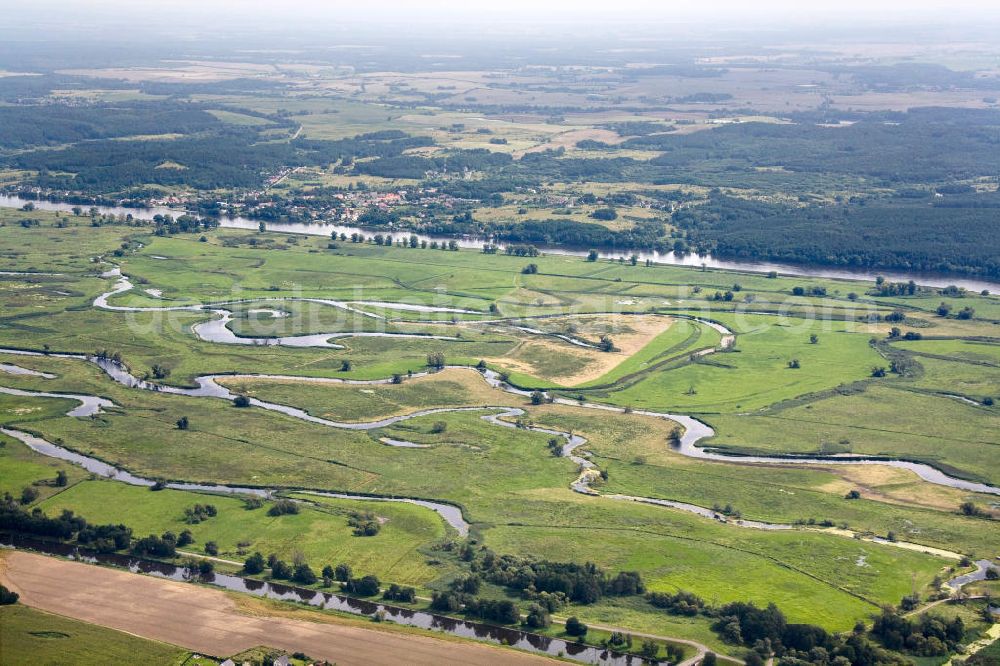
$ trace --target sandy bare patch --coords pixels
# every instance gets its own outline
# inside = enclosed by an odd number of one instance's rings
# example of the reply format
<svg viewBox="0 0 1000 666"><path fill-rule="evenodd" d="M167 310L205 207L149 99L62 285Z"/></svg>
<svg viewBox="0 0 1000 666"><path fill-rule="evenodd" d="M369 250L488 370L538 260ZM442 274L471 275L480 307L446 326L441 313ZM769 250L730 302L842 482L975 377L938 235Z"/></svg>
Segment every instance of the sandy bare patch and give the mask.
<svg viewBox="0 0 1000 666"><path fill-rule="evenodd" d="M291 652L298 651L343 665L448 664L553 664L550 659L489 646L365 627L327 615L323 623L262 613L251 615L241 612L234 600L222 591L18 551L6 553L0 561L0 580L20 594L25 605L87 622L166 642L205 654L227 656L263 644Z"/></svg>
<svg viewBox="0 0 1000 666"><path fill-rule="evenodd" d="M892 504L917 505L948 511L955 511L961 503L968 498L969 493L955 489L925 483L915 474L906 470L883 465L846 466L817 467L835 474L841 478L818 488L823 491L839 493L844 490L845 484L861 492L863 497Z"/></svg>
<svg viewBox="0 0 1000 666"><path fill-rule="evenodd" d="M607 315L606 320L611 329L619 332L611 334L615 345L620 351L610 353L577 346L565 341L545 336L536 336L526 340L506 355L488 360L515 371L533 375L567 386L573 386L594 380L609 372L647 345L657 336L669 328L675 320L671 318L659 316ZM586 362L583 368L572 373L548 375L524 357L540 351L575 357Z"/></svg>

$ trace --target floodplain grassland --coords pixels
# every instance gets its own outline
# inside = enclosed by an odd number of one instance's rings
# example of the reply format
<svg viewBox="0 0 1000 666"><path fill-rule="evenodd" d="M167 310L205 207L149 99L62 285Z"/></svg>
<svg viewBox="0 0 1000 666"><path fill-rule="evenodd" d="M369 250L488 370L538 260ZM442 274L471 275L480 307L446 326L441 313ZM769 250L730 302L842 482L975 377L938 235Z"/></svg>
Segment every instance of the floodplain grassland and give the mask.
<svg viewBox="0 0 1000 666"><path fill-rule="evenodd" d="M250 510L240 498L222 497L172 490L152 492L147 489L108 481L84 481L39 504L47 514L57 515L66 508L97 523L121 521L121 506L129 506L128 524L138 536L169 530L177 534L189 529L195 541L179 550L203 555L206 542L214 541L218 548L217 557L242 563L250 553L274 554L290 563L299 552L318 572L326 564L350 563L360 575L374 574L385 580L411 585L422 585L442 574L427 563L428 556L420 551L445 538L445 527L439 517L427 508L401 503L336 500L302 495L310 501L298 513L274 516L268 514L271 502ZM373 513L381 526L377 536L355 536L348 522L352 513ZM189 522L184 512L197 504L213 504L219 513L198 523Z"/></svg>
<svg viewBox="0 0 1000 666"><path fill-rule="evenodd" d="M778 318L760 315L729 315L725 313L713 313L712 317L738 334L736 345L726 353L709 356L667 373L654 374L633 385L607 396L612 403L645 408L665 408L690 412L747 412L805 394L834 388L869 376L873 365L884 364L884 360L869 344L871 333L856 330L853 324L832 321ZM818 335L817 343L810 343L811 335ZM797 359L799 367L793 368L788 365Z"/></svg>
<svg viewBox="0 0 1000 666"><path fill-rule="evenodd" d="M905 458L930 463L951 473L996 484L999 478L995 462L999 444L994 435L1000 427L1000 420L994 410L966 404L958 400L876 385L849 395L835 395L823 400L756 415L711 416L707 419L718 428L716 437L709 441L709 445L751 451L834 454L844 452Z"/></svg>
<svg viewBox="0 0 1000 666"><path fill-rule="evenodd" d="M896 346L922 356L941 357L960 362L964 361L981 365L1000 367L1000 344L994 341L984 340L938 339L928 339L915 341L900 341L895 343Z"/></svg>
<svg viewBox="0 0 1000 666"><path fill-rule="evenodd" d="M610 413L595 421L587 410L545 407L531 411L535 425L571 431L589 439L585 448L593 453L592 460L609 473L607 481L597 487L603 492L673 500L721 510L728 506L746 519L823 528L823 523L838 527L845 525L856 532L884 536L893 531L899 538L953 551L988 553L1000 537L995 523L955 515L960 504L969 499L986 508L993 498L946 488L931 489L910 472L877 467L872 469L888 473L879 478L853 479L855 468L781 465L738 465L687 458L674 452L668 442L675 425L670 421ZM908 496L893 502L893 493L906 490L924 495L923 499ZM848 491L860 489L866 501L845 499ZM925 497L930 492L934 502Z"/></svg>
<svg viewBox="0 0 1000 666"><path fill-rule="evenodd" d="M1000 368L977 364L970 364L960 360L952 361L924 356L916 356L923 371L922 375L913 379L911 385L914 390L928 391L940 395L951 396L955 399L965 398L981 403L989 398L995 399L996 387L1000 385Z"/></svg>
<svg viewBox="0 0 1000 666"><path fill-rule="evenodd" d="M525 423L583 434L593 462L609 476L597 491L671 499L706 507L732 505L745 519L784 522L813 519L967 554L995 552L998 536L991 520L958 515L960 503L970 499L989 512L989 498L923 484L897 469L875 479L871 470L747 466L685 459L669 447L671 420L545 404L489 388L475 371L452 369L420 379L405 375L426 370L428 353L443 352L448 364L488 363L525 387L550 386L580 357L570 341L509 333L510 323L562 334L577 320L577 337L645 335L627 352L597 352L615 360L584 384L561 393L595 402L699 415L719 431L711 445L785 453L850 451L920 458L957 475L994 481L989 454L995 447L995 408L941 397L958 368L976 383L979 401L989 395L992 366L969 363L965 342L945 341L932 358L914 352L920 343L883 342L889 326L856 320L869 312L891 312L877 297L846 298L869 285L836 280L788 278L546 256L534 258L539 274L522 274L525 258L350 244L326 251L324 239L216 230L202 243L192 236L155 237L129 227L98 227L82 251L67 251L88 228L52 226L54 215L35 213L45 226L0 228L0 244L25 268L65 272L60 278L5 276L0 346L90 353L99 348L119 353L135 375L152 374L154 364L170 369L164 384L191 386L195 376L212 373L261 373L367 380L403 375L402 385L325 385L253 378L226 378L223 383L240 392L337 420L362 421L434 407L519 406L526 410ZM0 373L0 385L27 390L101 395L116 404L93 418L66 418L71 401L0 396L2 422L146 476L180 480L419 497L460 505L477 544L504 553L639 571L651 590L689 590L710 601L776 602L792 620L843 631L916 589L926 597L934 578L955 568L953 560L808 528L780 531L746 529L667 508L574 493L569 486L579 471L571 461L551 454L548 434L487 423L488 409L427 415L373 431L342 430L220 400L141 391L118 385L87 361L0 354L0 361L56 375L55 379ZM198 546L215 539L223 559L239 560L243 550L303 553L314 568L346 559L355 569L426 590L445 588L462 564L431 549L456 537L435 514L416 506L320 499L294 516L267 517L266 508L247 511L240 500L174 491L155 492L87 478L80 470L42 458L6 437L0 455L0 489L14 494L38 481L40 507L50 513L70 508L91 521L127 522L139 534L191 528ZM95 309L90 303L116 280L97 278L96 254L118 263L137 288L111 299L112 304L164 305L141 290L161 289L171 305L249 298L235 310L269 308L314 314L323 327L337 316L311 305L265 302L264 298L303 297L394 302L499 311L495 325L461 322L443 328L462 332L460 341L347 337L346 349L237 346L202 342L190 328L216 315L207 312L131 313ZM559 613L635 631L691 637L733 654L708 630L708 620L670 617L638 598L604 599L593 605L569 605ZM736 283L758 299L745 309L789 307L780 316L738 312L745 305L705 298ZM346 513L366 509L387 520L376 538L351 535ZM890 352L927 362L922 373L871 377L872 366L888 366ZM905 329L940 332L952 324L920 306L907 309ZM721 335L692 317L719 322L736 332L735 350L691 360L690 353L718 346ZM187 527L183 508L208 501L221 508L218 517ZM425 327L414 314L380 308L391 327ZM961 325L990 338L993 324L975 318ZM828 296L792 296L800 285L825 286ZM63 467L70 473L67 489L46 484ZM420 449L386 446L383 437L429 445ZM130 235L144 243L109 257ZM665 326L639 332L640 314ZM271 239L283 249L249 246L252 238ZM288 333L282 320L263 320L273 333ZM858 487L861 499L843 499Z"/></svg>
<svg viewBox="0 0 1000 666"><path fill-rule="evenodd" d="M489 387L475 370L447 369L433 375L408 379L399 384L375 384L362 386L345 384L317 384L293 380L272 380L255 378L237 379L221 378L220 383L237 392L271 402L299 407L315 416L349 422L366 422L409 413L422 409L451 407L460 404L467 406L488 406L521 404L524 400Z"/></svg>
<svg viewBox="0 0 1000 666"><path fill-rule="evenodd" d="M750 548L741 531L694 516L574 494L566 487L574 472L568 461L552 457L545 447L545 434L501 430L468 413L421 418L385 430L388 434L426 442L463 443L426 449L393 449L361 436L355 438L271 414L254 415L260 410L237 410L220 401L201 401L201 409L217 409L213 412L187 410L192 424L186 432L172 428L173 410L152 421L135 417L142 409L86 421L59 418L30 425L51 441L62 442L141 472L229 482L342 489L432 497L460 503L488 545L504 553L514 548L512 539L525 545L512 551L555 559L572 555L586 542L590 557L603 566L640 566L649 580L682 586L708 596L722 588L710 565L725 553L743 568L769 572L768 580L786 579L783 594L775 593L793 618L810 616L794 601L817 583L808 549L823 548L837 572L826 584L835 613L822 621L846 626L869 602L851 601L853 585L877 600L894 598L893 576L875 586L845 553L860 548L886 553L885 567L894 568L895 557L914 558L904 566L920 573L924 585L943 565L938 559L914 553L901 555L884 546L859 546L841 537L803 534L795 536L813 544L800 553L780 545L781 556L771 553L772 534L751 535L757 546ZM733 599L766 594L750 577L727 587ZM649 556L635 557L611 544L620 543L627 533L626 543L648 542ZM364 470L322 462L333 454L363 463ZM432 424L439 419L447 423L444 432L433 434ZM266 440L258 433L259 418L268 422ZM268 441L268 447L242 445L241 440ZM718 551L712 558L693 557L707 548ZM150 395L152 400L174 399L178 396ZM683 561L683 574L670 576ZM184 398L187 408L199 401ZM580 543L582 525L588 536Z"/></svg>

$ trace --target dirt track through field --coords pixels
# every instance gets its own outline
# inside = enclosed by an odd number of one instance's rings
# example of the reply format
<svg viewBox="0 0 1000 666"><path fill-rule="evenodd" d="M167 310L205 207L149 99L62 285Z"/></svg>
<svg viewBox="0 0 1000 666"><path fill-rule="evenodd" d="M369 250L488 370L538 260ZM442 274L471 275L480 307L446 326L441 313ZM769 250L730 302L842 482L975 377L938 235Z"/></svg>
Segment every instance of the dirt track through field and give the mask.
<svg viewBox="0 0 1000 666"><path fill-rule="evenodd" d="M393 665L488 664L539 665L556 663L549 659L477 643L450 641L350 625L240 614L233 599L218 590L17 551L0 557L0 581L20 594L22 603L35 608L217 656L228 656L262 644L293 652L298 651L345 666L354 665Z"/></svg>

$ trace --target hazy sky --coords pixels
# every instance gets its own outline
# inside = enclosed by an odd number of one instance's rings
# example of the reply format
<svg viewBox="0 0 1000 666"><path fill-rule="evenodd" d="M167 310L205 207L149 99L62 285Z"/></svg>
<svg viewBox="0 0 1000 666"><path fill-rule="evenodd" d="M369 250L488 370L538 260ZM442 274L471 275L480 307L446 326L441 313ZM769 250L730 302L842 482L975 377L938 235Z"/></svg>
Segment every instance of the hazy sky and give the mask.
<svg viewBox="0 0 1000 666"><path fill-rule="evenodd" d="M118 14L121 18L141 15L163 17L227 17L244 22L250 20L280 20L296 23L312 20L378 19L385 20L442 19L533 20L558 21L651 19L698 20L753 19L801 21L839 19L848 21L861 17L895 18L902 21L927 15L975 17L1000 15L996 0L797 0L409 0L346 0L0 0L0 8L6 16L21 14L52 18L71 15L81 15L93 18Z"/></svg>

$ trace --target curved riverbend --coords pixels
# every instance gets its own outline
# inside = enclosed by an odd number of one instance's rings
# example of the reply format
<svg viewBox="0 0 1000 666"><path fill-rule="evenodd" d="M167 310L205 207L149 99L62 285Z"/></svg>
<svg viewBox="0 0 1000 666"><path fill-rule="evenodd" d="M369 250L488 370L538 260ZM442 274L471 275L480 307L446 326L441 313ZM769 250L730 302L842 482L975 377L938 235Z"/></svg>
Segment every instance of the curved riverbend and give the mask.
<svg viewBox="0 0 1000 666"><path fill-rule="evenodd" d="M0 372L12 375L27 376L42 377L40 378L51 379L56 378L56 375L49 373L41 372L19 366L14 364L0 363Z"/></svg>
<svg viewBox="0 0 1000 666"><path fill-rule="evenodd" d="M92 416L98 413L104 408L113 407L114 403L109 400L96 396L28 391L0 386L0 394L4 394L22 397L53 398L72 400L79 402L78 406L67 412L67 416L76 417Z"/></svg>
<svg viewBox="0 0 1000 666"><path fill-rule="evenodd" d="M151 479L136 475L93 457L84 455L50 442L33 434L0 426L0 433L18 440L37 453L78 465L95 475L136 486L151 487L157 482ZM470 525L464 520L460 507L440 502L410 498L339 493L302 489L297 492L342 499L383 502L403 502L427 508L437 513L463 537L468 536ZM249 495L268 498L280 491L293 491L297 489L238 486L181 482L163 482L164 487L175 490L232 495Z"/></svg>
<svg viewBox="0 0 1000 666"><path fill-rule="evenodd" d="M705 507L671 500L615 494L601 495L589 486L599 474L595 464L576 451L588 441L583 437L572 433L529 425L525 426L510 420L525 415L526 411L518 407L494 406L427 409L374 421L359 423L338 422L313 416L300 409L251 398L251 405L329 427L357 430L373 430L406 420L439 413L456 412L495 411L479 417L500 427L525 429L566 439L561 454L577 464L580 473L571 486L574 491L607 499L642 503L684 511L736 527L766 530L796 530L794 525L730 518ZM197 378L197 388L190 389L157 385L134 377L122 366L114 361L70 354L59 354L55 356L94 362L119 383L133 388L198 397L211 397L230 400L236 395L218 383L218 379L290 379L313 383L371 385L387 383L392 380L346 380L334 378L305 378L283 375L205 375ZM153 485L153 480L134 475L109 464L56 445L34 435L9 428L0 428L0 432L17 439L38 453L75 463L99 475L134 485L147 487ZM405 502L433 510L461 536L468 536L470 527L458 506L424 499L360 495L302 488L303 493L324 497L369 501ZM695 457L739 463L742 459L706 452L696 447L696 442L713 432L708 426L690 417L638 411L639 415L672 420L685 427L679 450ZM94 396L44 393L1 388L5 392L34 397L54 397L79 400L80 406L67 414L87 417L114 403ZM170 482L166 487L178 490L232 494L248 494L267 497L280 489ZM906 542L891 542L869 536L866 540L956 559L960 554ZM488 370L483 373L484 381L496 388L521 396L530 395L527 391L505 384L497 373ZM557 399L555 403L623 413L621 408ZM427 448L410 442L382 438L382 442L390 445L411 448ZM887 464L900 461L849 461L853 464ZM42 356L39 352L0 349L3 352ZM947 485L964 482L942 475ZM758 458L768 463L787 460L780 458ZM999 494L1000 489L984 486ZM853 532L844 536L857 537Z"/></svg>
<svg viewBox="0 0 1000 666"><path fill-rule="evenodd" d="M217 304L145 307L111 305L109 299L132 290L134 286L128 277L116 270L105 272L104 277L120 277L113 289L98 296L93 302L93 306L100 309L121 312L175 312L182 311L214 313L215 319L193 325L192 332L204 341L213 343L258 346L275 345L296 348L321 348L344 349L344 346L331 342L334 338L365 337L434 339L448 341L460 341L458 337L417 333L362 332L337 332L275 337L240 337L227 326L233 319L233 311L219 307L230 303L226 302ZM374 319L385 319L382 316L353 307L349 302L311 298L260 298L253 301L296 301L320 303ZM426 312L461 313L481 314L475 311L404 304L397 304L372 301L358 301L356 305ZM281 315L274 313L271 317L280 319Z"/></svg>
<svg viewBox="0 0 1000 666"><path fill-rule="evenodd" d="M946 582L945 585L956 591L960 590L964 585L975 582L986 580L988 570L998 568L989 560L984 559L974 562L976 570L972 572L958 576Z"/></svg>
<svg viewBox="0 0 1000 666"><path fill-rule="evenodd" d="M817 466L840 465L885 465L908 470L928 482L970 492L1000 495L1000 488L950 476L928 464L882 457L849 454L822 457L791 455L746 455L721 453L697 446L700 441L714 436L715 432L710 426L690 416L634 409L633 414L668 420L679 424L683 430L676 452L687 457L733 464L808 465ZM199 388L191 389L167 386L140 380L129 373L126 368L107 359L97 359L79 355L62 354L57 356L86 359L96 363L115 380L129 387L198 397L206 396L232 400L237 396L216 382L223 377L250 379L287 379L291 377L276 375L206 375L195 378ZM300 409L250 398L252 405L318 424L338 428L365 430L380 428L405 419L450 411L467 411L480 408L449 408L423 411L364 424L338 422L313 416ZM626 412L623 408L597 403L579 402L561 398L548 398L555 404L621 413ZM494 371L486 371L482 376L491 386L515 395L528 396L530 392L504 383ZM730 347L735 340L735 334L719 323L701 319L696 319L720 332L722 339L719 349ZM339 383L345 380L317 378L294 378L303 381L322 383ZM539 429L539 431L563 437L569 442L573 434ZM498 414L490 421L496 425L513 426L500 420ZM713 353L718 349L714 347L696 353L703 355ZM574 460L583 467L593 466L581 458ZM52 397L82 398L53 393ZM374 380L375 383L384 383L390 380ZM18 350L0 350L21 354Z"/></svg>
<svg viewBox="0 0 1000 666"><path fill-rule="evenodd" d="M765 530L796 530L794 525L731 518L701 506L671 500L615 494L601 495L591 488L589 483L599 474L595 465L586 458L576 454L576 450L588 441L582 436L552 429L520 425L509 420L525 415L526 411L517 407L469 407L430 409L365 423L341 423L313 417L298 409L255 400L257 406L333 427L360 430L380 428L405 420L438 413L498 410L498 413L481 416L484 420L501 427L520 428L564 438L565 442L561 454L576 463L581 473L570 486L576 492L606 499L644 503L683 511L737 527ZM0 432L17 439L36 452L80 465L94 474L133 485L149 487L155 484L154 480L129 473L103 461L54 444L35 435L14 429L0 427ZM468 536L470 527L458 506L424 499L363 495L299 488L300 493L339 499L409 503L433 510L461 536ZM164 483L167 488L186 491L271 497L275 492L296 489L235 486L181 482ZM185 394L191 396L228 398L234 395L214 381L220 377L237 377L233 375L200 377L198 389L175 389L164 386L164 392ZM94 402L87 396L20 391L20 395L35 397L60 397L78 399L82 407L70 411L67 415L84 416L98 414L102 406L110 406L110 401ZM865 540L955 559L961 558L959 554L907 542L891 542L865 536ZM117 364L103 359L92 360L103 368L108 367L115 371L115 378L123 382L131 376ZM408 448L428 448L424 445L382 438L383 443ZM497 374L488 371L483 378L493 386L504 387ZM133 377L131 387L152 390L153 385ZM272 379L289 377L270 375L243 375L238 377ZM348 383L338 379L314 378L319 383ZM359 384L385 383L386 380L353 381ZM850 532L846 536L857 537L856 533Z"/></svg>

